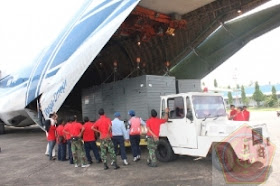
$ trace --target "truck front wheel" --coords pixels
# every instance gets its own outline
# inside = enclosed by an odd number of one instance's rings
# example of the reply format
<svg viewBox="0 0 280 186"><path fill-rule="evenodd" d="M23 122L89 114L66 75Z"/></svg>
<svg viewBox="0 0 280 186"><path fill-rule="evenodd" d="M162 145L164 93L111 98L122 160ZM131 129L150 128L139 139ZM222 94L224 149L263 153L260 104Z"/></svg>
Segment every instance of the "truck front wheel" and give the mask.
<svg viewBox="0 0 280 186"><path fill-rule="evenodd" d="M164 162L172 161L172 160L176 159L177 156L174 153L170 144L167 139L160 139L158 143L158 144L156 152L156 156L159 161Z"/></svg>
<svg viewBox="0 0 280 186"><path fill-rule="evenodd" d="M235 165L235 161L237 157L236 156L233 150L229 145L226 149L216 148L218 149L212 148L212 162L215 168L220 171L225 170L223 171L229 172L233 170Z"/></svg>

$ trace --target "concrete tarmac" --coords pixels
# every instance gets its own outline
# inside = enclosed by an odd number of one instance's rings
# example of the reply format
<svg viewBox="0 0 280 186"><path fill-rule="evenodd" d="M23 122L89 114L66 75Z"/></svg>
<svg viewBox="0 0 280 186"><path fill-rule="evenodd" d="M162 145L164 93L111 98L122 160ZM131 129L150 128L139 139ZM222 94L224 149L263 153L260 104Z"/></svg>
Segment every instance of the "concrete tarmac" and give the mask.
<svg viewBox="0 0 280 186"><path fill-rule="evenodd" d="M111 165L109 170L103 170L103 164L93 163L89 168L74 168L74 165L70 165L69 162L53 161L48 160L48 157L44 155L47 142L45 133L35 126L32 127L20 128L7 127L7 134L0 136L0 146L2 150L0 153L0 185L39 185L103 185L193 185L217 185L217 180L212 179L221 179L220 185L225 185L222 179L215 176L215 171L212 166L211 159L207 158L198 159L193 157L181 156L175 161L166 163L158 163L159 167L155 168L151 168L146 165L147 151L143 146L141 160L137 162L132 162L132 155L129 150L127 154L130 165L124 166L118 155L118 162L121 168L115 171ZM276 117L276 112L252 112L250 118L254 121L267 123L271 136L271 140L277 147L272 165L272 169L268 179L263 185L279 185L280 181L280 160L279 156L280 138L280 118Z"/></svg>

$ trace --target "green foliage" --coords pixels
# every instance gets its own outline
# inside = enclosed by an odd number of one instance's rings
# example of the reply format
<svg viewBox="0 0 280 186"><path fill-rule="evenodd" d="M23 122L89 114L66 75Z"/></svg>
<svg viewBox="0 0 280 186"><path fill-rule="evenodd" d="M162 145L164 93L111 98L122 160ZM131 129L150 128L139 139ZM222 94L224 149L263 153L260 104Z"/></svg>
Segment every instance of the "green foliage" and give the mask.
<svg viewBox="0 0 280 186"><path fill-rule="evenodd" d="M236 86L237 89L240 89L240 85L238 83Z"/></svg>
<svg viewBox="0 0 280 186"><path fill-rule="evenodd" d="M228 103L229 105L233 104L233 100L232 93L230 92L228 92Z"/></svg>
<svg viewBox="0 0 280 186"><path fill-rule="evenodd" d="M245 90L243 84L241 87L241 99L243 104L247 106L248 106L248 98L246 96Z"/></svg>
<svg viewBox="0 0 280 186"><path fill-rule="evenodd" d="M218 87L218 84L216 79L214 79L214 87Z"/></svg>
<svg viewBox="0 0 280 186"><path fill-rule="evenodd" d="M228 85L228 89L231 89L231 87L232 86Z"/></svg>
<svg viewBox="0 0 280 186"><path fill-rule="evenodd" d="M271 98L273 102L273 106L278 106L278 98L276 93L276 89L275 86L272 86L272 93Z"/></svg>
<svg viewBox="0 0 280 186"><path fill-rule="evenodd" d="M275 104L273 98L272 100L272 96L265 96L264 103L266 107L273 107Z"/></svg>
<svg viewBox="0 0 280 186"><path fill-rule="evenodd" d="M264 101L265 98L262 92L259 87L258 82L255 82L255 92L253 93L253 97L252 97L257 103L258 108L260 106L260 102Z"/></svg>
<svg viewBox="0 0 280 186"><path fill-rule="evenodd" d="M272 87L272 91L271 89L272 93L271 96L267 96L265 99L265 105L269 107L274 107L278 106L278 100L275 87L273 85Z"/></svg>

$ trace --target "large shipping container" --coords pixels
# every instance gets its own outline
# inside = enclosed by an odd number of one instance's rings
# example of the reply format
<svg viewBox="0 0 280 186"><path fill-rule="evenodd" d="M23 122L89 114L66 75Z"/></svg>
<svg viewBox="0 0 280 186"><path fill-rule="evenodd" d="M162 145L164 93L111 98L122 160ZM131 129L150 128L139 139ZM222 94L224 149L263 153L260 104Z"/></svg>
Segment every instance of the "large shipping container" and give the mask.
<svg viewBox="0 0 280 186"><path fill-rule="evenodd" d="M201 86L201 80L199 79L180 79L176 80L176 87L177 91L175 92L179 93L196 92L200 92L202 91Z"/></svg>
<svg viewBox="0 0 280 186"><path fill-rule="evenodd" d="M125 79L118 81L91 87L82 91L82 112L83 116L88 116L90 120L94 120L98 119L98 111L100 108L104 108L106 115L112 119L115 112L117 111L121 113L122 120L129 120L128 111L131 109L135 111L137 116L141 117L144 121L150 117L150 110L155 109L159 114L160 102L160 96L163 95L176 94L176 84L175 77L165 76L145 75L141 76L133 78Z"/></svg>

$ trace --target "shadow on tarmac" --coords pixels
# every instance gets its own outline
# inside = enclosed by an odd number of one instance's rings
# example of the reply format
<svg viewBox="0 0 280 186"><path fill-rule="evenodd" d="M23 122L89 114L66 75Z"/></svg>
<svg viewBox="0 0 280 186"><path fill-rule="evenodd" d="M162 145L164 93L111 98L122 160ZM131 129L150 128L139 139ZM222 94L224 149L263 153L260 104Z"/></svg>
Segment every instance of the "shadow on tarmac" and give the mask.
<svg viewBox="0 0 280 186"><path fill-rule="evenodd" d="M20 134L25 133L44 133L44 131L39 127L35 125L31 125L33 126L21 127L19 127L5 126L5 134L11 134L22 133Z"/></svg>

